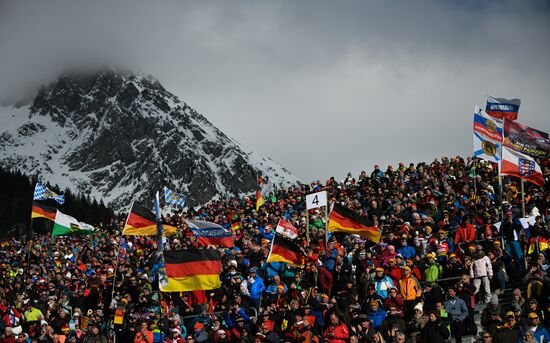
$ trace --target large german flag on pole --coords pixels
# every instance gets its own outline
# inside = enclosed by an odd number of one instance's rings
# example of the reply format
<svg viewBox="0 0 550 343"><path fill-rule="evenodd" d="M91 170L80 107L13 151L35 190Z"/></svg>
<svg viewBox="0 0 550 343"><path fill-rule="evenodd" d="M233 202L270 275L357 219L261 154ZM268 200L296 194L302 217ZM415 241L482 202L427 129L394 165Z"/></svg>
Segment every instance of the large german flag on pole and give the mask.
<svg viewBox="0 0 550 343"><path fill-rule="evenodd" d="M381 234L377 227L370 226L366 218L360 216L353 211L345 207L335 203L333 209L330 213L328 227L328 231L338 232L342 232L360 235L376 243L380 241Z"/></svg>
<svg viewBox="0 0 550 343"><path fill-rule="evenodd" d="M164 292L178 292L200 290L209 290L221 287L220 277L221 269L221 261L220 257L216 251L212 249L203 249L201 250L169 251L164 252L164 259L166 272L168 279L168 283L165 287L161 285L160 289Z"/></svg>
<svg viewBox="0 0 550 343"><path fill-rule="evenodd" d="M124 235L147 236L155 236L157 233L156 218L155 214L148 209L141 205L134 203L128 216L122 234ZM176 227L164 224L164 231L166 235L170 235L176 233Z"/></svg>
<svg viewBox="0 0 550 343"><path fill-rule="evenodd" d="M304 265L304 257L299 246L290 240L283 237L279 235L275 234L273 240L269 256L268 257L267 262L285 262L295 266L299 267Z"/></svg>
<svg viewBox="0 0 550 343"><path fill-rule="evenodd" d="M31 216L31 218L43 218L54 221L56 216L57 209L54 207L46 205L38 201L33 201L32 211Z"/></svg>

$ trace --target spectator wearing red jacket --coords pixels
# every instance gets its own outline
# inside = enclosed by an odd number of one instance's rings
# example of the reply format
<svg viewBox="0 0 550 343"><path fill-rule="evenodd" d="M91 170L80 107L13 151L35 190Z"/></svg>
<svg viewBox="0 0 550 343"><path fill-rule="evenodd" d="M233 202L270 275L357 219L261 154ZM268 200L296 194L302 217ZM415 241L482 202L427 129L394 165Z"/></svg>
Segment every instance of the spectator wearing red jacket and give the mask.
<svg viewBox="0 0 550 343"><path fill-rule="evenodd" d="M342 323L337 315L334 313L330 315L330 321L331 323L329 327L325 330L324 335L325 342L334 343L346 343L349 338L349 330L346 324Z"/></svg>
<svg viewBox="0 0 550 343"><path fill-rule="evenodd" d="M456 233L454 241L455 244L463 243L472 242L476 240L476 230L473 224L470 223L470 219L468 217L464 217L464 218L461 224L457 230Z"/></svg>

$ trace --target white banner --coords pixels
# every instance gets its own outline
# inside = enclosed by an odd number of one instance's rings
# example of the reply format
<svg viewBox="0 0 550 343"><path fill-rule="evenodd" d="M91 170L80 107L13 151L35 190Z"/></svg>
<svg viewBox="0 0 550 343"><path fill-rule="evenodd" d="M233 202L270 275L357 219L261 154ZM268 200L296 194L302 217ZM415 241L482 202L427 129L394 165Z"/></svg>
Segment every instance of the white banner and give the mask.
<svg viewBox="0 0 550 343"><path fill-rule="evenodd" d="M322 192L315 193L307 195L306 196L306 206L307 210L324 206L328 205L327 204L327 195L326 191L322 191Z"/></svg>

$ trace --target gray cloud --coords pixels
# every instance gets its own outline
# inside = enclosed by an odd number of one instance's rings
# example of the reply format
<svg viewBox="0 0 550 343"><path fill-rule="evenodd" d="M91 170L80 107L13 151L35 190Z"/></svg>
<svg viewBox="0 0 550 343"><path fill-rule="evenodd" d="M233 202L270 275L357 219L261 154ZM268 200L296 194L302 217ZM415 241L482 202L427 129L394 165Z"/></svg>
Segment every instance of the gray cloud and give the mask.
<svg viewBox="0 0 550 343"><path fill-rule="evenodd" d="M15 98L69 69L94 68L105 64L129 68L154 75L169 89L208 118L223 131L242 143L277 160L305 181L332 176L343 178L347 171L358 172L375 164L429 160L442 155L471 154L471 121L474 104L483 105L485 94L523 98L519 121L546 131L550 129L546 101L550 87L550 9L545 1L360 1L338 2L324 1L158 2L0 2L0 98Z"/></svg>

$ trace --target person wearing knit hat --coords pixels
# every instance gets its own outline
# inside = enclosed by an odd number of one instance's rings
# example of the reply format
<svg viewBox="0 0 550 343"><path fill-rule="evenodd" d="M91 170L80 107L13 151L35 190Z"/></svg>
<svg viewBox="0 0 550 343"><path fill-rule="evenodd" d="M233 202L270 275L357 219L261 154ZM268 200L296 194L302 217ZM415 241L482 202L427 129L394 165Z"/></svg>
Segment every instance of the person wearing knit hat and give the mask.
<svg viewBox="0 0 550 343"><path fill-rule="evenodd" d="M383 310L380 306L380 303L377 301L371 301L370 304L370 311L367 316L367 319L372 322L371 323L372 328L376 330L379 330L381 326L383 321L386 317L387 316L387 312Z"/></svg>

